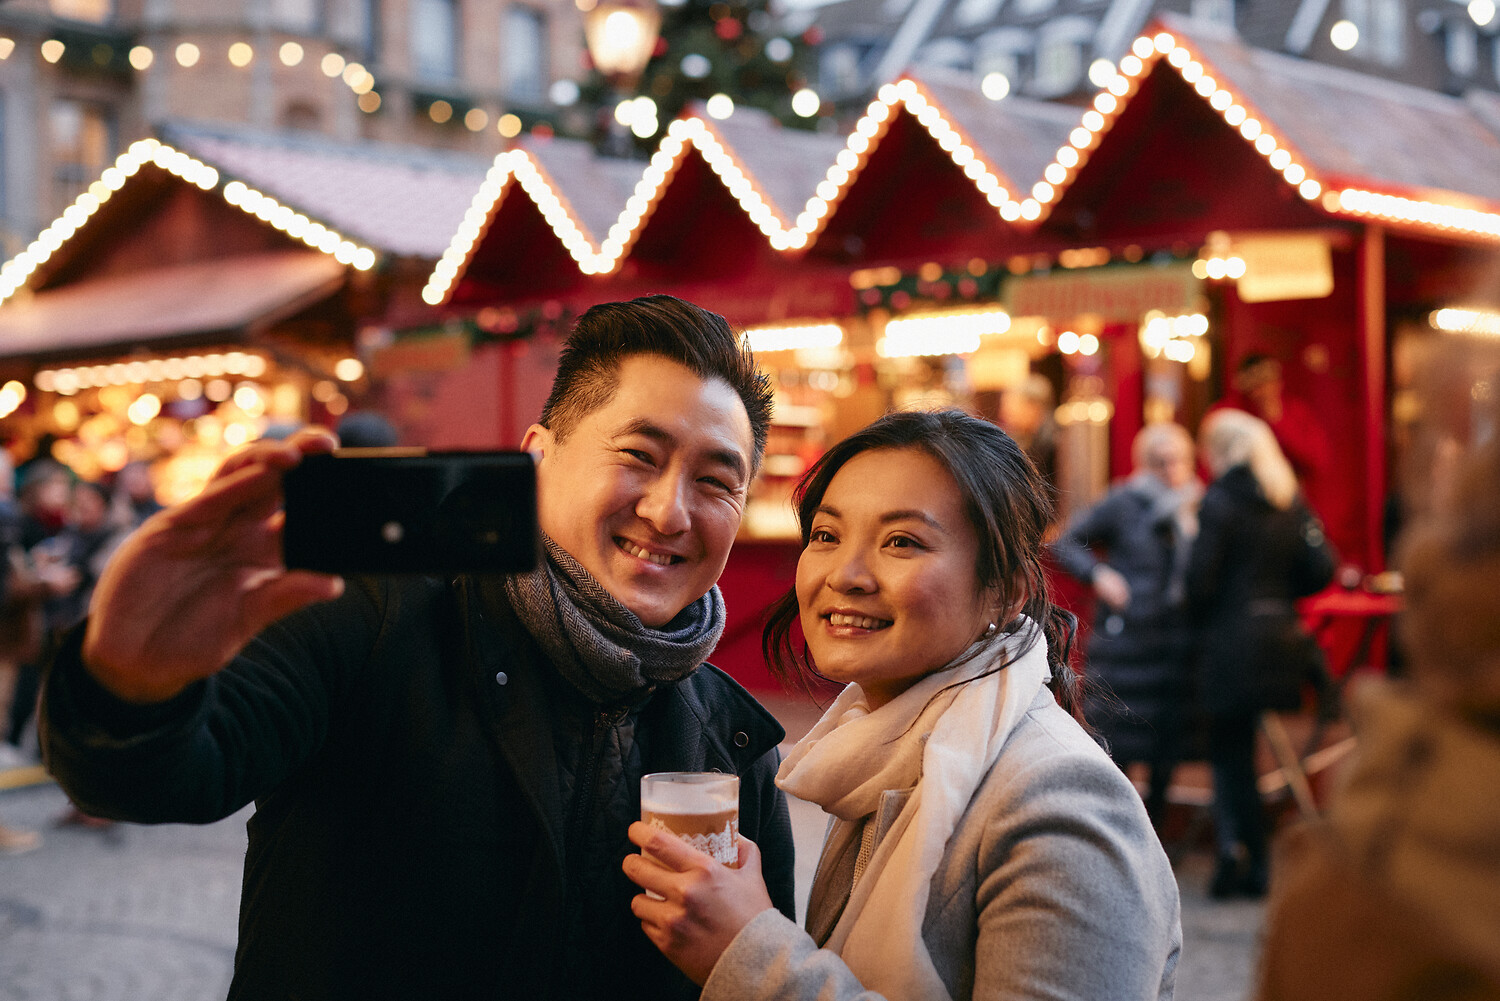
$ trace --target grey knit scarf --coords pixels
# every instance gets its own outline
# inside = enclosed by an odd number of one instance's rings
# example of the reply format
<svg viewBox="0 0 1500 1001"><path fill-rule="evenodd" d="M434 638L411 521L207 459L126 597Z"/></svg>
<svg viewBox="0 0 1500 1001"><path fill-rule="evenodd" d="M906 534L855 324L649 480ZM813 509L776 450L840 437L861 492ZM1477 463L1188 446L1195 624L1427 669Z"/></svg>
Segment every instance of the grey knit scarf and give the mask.
<svg viewBox="0 0 1500 1001"><path fill-rule="evenodd" d="M504 587L518 617L565 679L586 697L597 702L618 702L656 683L679 681L693 671L712 651L724 630L727 613L717 585L658 630L647 626L599 584L581 564L543 532L543 557L534 569L504 578Z"/></svg>
<svg viewBox="0 0 1500 1001"><path fill-rule="evenodd" d="M1198 532L1197 510L1203 491L1203 485L1195 477L1180 488L1173 489L1152 473L1142 470L1132 475L1127 482L1128 488L1143 496L1149 504L1147 517L1151 524L1166 525L1169 529L1174 543L1165 596L1169 605L1178 606L1186 599L1185 582L1192 544Z"/></svg>

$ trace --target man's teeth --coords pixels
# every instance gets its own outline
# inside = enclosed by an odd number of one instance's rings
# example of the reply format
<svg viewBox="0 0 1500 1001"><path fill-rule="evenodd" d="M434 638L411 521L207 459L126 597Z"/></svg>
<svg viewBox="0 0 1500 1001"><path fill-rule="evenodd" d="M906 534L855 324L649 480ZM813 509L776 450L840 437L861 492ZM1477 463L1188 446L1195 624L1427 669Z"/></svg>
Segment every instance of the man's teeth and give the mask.
<svg viewBox="0 0 1500 1001"><path fill-rule="evenodd" d="M621 540L620 547L629 554L638 558L643 559L658 565L667 566L672 564L674 558L669 554L654 554L626 540Z"/></svg>
<svg viewBox="0 0 1500 1001"><path fill-rule="evenodd" d="M866 629L875 629L882 628L890 624L890 621L864 616L860 616L842 613L830 613L829 621L831 625L837 627L852 627Z"/></svg>

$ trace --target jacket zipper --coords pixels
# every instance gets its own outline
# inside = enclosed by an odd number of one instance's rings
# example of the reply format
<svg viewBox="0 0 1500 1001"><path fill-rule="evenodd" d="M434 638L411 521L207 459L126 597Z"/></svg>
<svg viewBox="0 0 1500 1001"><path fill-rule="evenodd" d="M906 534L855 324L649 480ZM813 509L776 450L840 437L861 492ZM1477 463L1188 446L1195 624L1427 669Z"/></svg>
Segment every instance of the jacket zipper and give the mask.
<svg viewBox="0 0 1500 1001"><path fill-rule="evenodd" d="M576 791L566 845L565 864L570 872L570 910L577 905L580 891L581 869L579 854L587 838L587 828L596 800L596 789L604 745L610 731L622 721L629 711L628 705L597 710L594 716L590 748L582 775L582 783Z"/></svg>

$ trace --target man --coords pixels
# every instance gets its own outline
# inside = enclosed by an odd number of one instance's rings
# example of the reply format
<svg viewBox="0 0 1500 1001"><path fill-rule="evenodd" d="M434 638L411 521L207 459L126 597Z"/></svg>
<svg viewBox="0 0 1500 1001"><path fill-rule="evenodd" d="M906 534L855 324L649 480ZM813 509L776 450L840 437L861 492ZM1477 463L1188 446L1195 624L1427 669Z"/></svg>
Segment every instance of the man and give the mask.
<svg viewBox="0 0 1500 1001"><path fill-rule="evenodd" d="M1093 685L1087 695L1086 716L1103 735L1111 757L1123 767L1138 761L1148 769L1146 807L1153 824L1160 833L1166 820L1168 789L1179 758L1190 690L1188 682L1191 633L1186 608L1185 579L1203 487L1195 475L1195 444L1182 426L1167 422L1146 425L1133 440L1134 473L1116 484L1097 504L1077 514L1053 544L1051 552L1065 571L1092 588L1096 602L1087 651L1087 669Z"/></svg>
<svg viewBox="0 0 1500 1001"><path fill-rule="evenodd" d="M1317 492L1313 485L1330 464L1330 447L1322 421L1309 404L1286 392L1281 363L1270 355L1256 352L1247 355L1237 364L1231 391L1211 409L1233 408L1247 411L1267 422L1307 493Z"/></svg>
<svg viewBox="0 0 1500 1001"><path fill-rule="evenodd" d="M85 811L140 821L214 821L254 799L232 998L543 998L696 997L696 990L646 940L628 906L635 891L620 871L643 773L666 770L730 770L742 776L741 831L761 845L778 908L792 914L792 846L786 802L772 782L782 728L735 683L702 662L724 627L717 588L767 434L770 389L721 317L665 295L589 309L564 347L550 398L522 444L536 455L544 561L535 571L506 577L350 581L282 567L277 516L280 472L330 440L307 432L233 456L198 499L152 518L124 547L100 580L86 630L66 643L45 687L45 744L51 768Z"/></svg>

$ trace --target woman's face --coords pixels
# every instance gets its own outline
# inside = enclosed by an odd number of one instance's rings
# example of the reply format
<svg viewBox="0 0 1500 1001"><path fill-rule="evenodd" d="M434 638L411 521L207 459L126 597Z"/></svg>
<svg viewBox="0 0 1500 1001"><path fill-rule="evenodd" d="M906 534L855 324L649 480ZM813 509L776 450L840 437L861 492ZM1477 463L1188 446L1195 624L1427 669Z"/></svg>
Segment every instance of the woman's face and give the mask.
<svg viewBox="0 0 1500 1001"><path fill-rule="evenodd" d="M858 682L867 693L872 709L891 700L923 677L951 661L982 634L994 617L994 595L980 592L977 577L978 535L965 514L956 482L940 462L919 448L868 450L849 460L834 476L812 520L809 542L799 558L796 581L801 624L814 664L823 675L843 683Z"/></svg>

